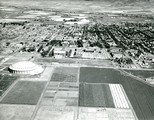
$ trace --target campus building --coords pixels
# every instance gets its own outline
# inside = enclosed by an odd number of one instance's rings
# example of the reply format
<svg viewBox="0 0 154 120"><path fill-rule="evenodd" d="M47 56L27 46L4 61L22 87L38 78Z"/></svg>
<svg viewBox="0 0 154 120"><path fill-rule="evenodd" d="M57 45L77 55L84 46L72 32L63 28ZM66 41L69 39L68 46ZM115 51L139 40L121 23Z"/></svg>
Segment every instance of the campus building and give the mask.
<svg viewBox="0 0 154 120"><path fill-rule="evenodd" d="M10 70L8 71L14 74L28 74L32 75L39 74L43 72L43 67L32 62L28 61L20 61L22 62L18 62L16 63L11 65L8 70Z"/></svg>

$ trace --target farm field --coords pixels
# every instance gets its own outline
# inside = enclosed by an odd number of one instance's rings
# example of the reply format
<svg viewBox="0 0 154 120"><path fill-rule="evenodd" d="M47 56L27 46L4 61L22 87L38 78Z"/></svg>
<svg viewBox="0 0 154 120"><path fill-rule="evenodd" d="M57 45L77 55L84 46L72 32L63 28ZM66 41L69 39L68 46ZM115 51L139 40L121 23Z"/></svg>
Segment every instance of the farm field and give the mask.
<svg viewBox="0 0 154 120"><path fill-rule="evenodd" d="M78 106L78 85L75 83L68 82L68 83L50 82L48 85L43 97L41 101L41 105L44 106L44 105L51 106L49 105L54 106Z"/></svg>
<svg viewBox="0 0 154 120"><path fill-rule="evenodd" d="M64 82L64 81L67 82L77 82L78 70L78 68L66 67L59 67L55 68L54 72L51 78L51 81Z"/></svg>
<svg viewBox="0 0 154 120"><path fill-rule="evenodd" d="M53 107L49 106L44 106L40 107L34 120L52 120L50 119L55 120L74 120L74 114L75 108L73 107L67 107L51 106Z"/></svg>
<svg viewBox="0 0 154 120"><path fill-rule="evenodd" d="M154 87L150 86L139 81L135 79L128 76L126 76L119 71L115 70L116 69L100 68L86 68L82 67L84 68L80 68L80 77L79 81L83 83L110 83L121 84L123 87L132 106L139 120L150 120L154 119Z"/></svg>
<svg viewBox="0 0 154 120"><path fill-rule="evenodd" d="M144 70L124 70L127 72L139 77L142 78L154 77L154 71Z"/></svg>
<svg viewBox="0 0 154 120"><path fill-rule="evenodd" d="M90 66L102 66L109 67L113 67L112 63L111 62L111 61L104 59L96 59L98 60L94 59L89 59L91 60L83 59L79 59L81 60L76 60L77 63Z"/></svg>
<svg viewBox="0 0 154 120"><path fill-rule="evenodd" d="M36 105L41 94L46 83L47 82L33 82L21 81L17 83L3 99L2 98L1 104L21 104Z"/></svg>
<svg viewBox="0 0 154 120"><path fill-rule="evenodd" d="M10 85L19 77L15 76L3 75L0 74L0 96L10 87L8 86L12 86Z"/></svg>
<svg viewBox="0 0 154 120"><path fill-rule="evenodd" d="M35 108L35 106L29 105L18 105L10 104L12 105L8 104L0 104L0 120L29 120Z"/></svg>
<svg viewBox="0 0 154 120"><path fill-rule="evenodd" d="M129 109L123 109L107 108L102 108L86 107L80 107L79 110L79 120L135 120L134 116L131 110Z"/></svg>
<svg viewBox="0 0 154 120"><path fill-rule="evenodd" d="M100 84L90 83L81 83L80 86L79 102L79 106L90 107L97 107L114 108L125 108L129 109L128 101L126 99L124 93L120 84L104 84L98 83Z"/></svg>
<svg viewBox="0 0 154 120"><path fill-rule="evenodd" d="M89 84L85 83L84 85L84 83L82 84L81 82L80 87L79 92L80 90L79 97L79 106L92 107L110 107L114 108L115 107L111 93L109 86L110 85L104 84Z"/></svg>

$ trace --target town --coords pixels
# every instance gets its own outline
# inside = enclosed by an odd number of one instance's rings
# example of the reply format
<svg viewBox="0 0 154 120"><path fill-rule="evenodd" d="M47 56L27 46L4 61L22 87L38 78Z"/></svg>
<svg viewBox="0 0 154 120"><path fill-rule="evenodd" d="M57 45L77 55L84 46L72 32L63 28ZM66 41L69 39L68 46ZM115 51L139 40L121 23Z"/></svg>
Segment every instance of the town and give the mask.
<svg viewBox="0 0 154 120"><path fill-rule="evenodd" d="M30 53L33 52L39 53L43 57L59 58L90 59L106 59L111 61L115 66L125 68L144 68L149 69L154 68L154 41L153 43L154 37L154 23L127 23L115 24L107 25L95 22L89 21L90 25L83 22L83 24L74 23L73 18L70 20L66 20L62 17L62 23L57 25L50 24L48 25L39 22L37 23L25 23L21 24L15 23L1 23L1 54L7 55L8 54L12 54L16 52L26 52ZM66 24L69 21L71 25ZM84 18L83 14L81 18ZM68 14L64 16L69 16Z"/></svg>

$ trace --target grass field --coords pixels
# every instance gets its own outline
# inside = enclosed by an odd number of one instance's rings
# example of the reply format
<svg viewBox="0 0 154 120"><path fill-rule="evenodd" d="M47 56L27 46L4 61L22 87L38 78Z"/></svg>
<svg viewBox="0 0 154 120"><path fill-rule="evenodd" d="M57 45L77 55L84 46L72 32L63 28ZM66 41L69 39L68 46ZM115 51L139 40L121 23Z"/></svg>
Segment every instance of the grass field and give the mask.
<svg viewBox="0 0 154 120"><path fill-rule="evenodd" d="M52 76L51 81L64 82L64 81L67 82L76 82L77 80L78 72L78 68L64 67L57 67L54 71L54 72Z"/></svg>
<svg viewBox="0 0 154 120"><path fill-rule="evenodd" d="M128 98L132 105L139 120L153 120L154 118L154 87L152 87L137 80L128 76L126 76L118 71L113 69L102 68L80 68L80 77L79 81L83 83L85 82L88 83L111 83L122 84L123 87L128 97ZM96 89L98 89L97 91L100 89L98 88Z"/></svg>
<svg viewBox="0 0 154 120"><path fill-rule="evenodd" d="M32 82L22 81L21 83L21 81L17 83L3 99L2 98L1 104L23 104L36 105L42 92L46 82Z"/></svg>

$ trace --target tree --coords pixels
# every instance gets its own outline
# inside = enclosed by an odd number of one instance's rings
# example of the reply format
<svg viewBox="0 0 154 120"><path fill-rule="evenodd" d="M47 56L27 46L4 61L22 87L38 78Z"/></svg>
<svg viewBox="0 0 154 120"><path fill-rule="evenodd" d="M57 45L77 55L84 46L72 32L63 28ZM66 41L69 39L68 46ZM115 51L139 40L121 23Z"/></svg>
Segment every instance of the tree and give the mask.
<svg viewBox="0 0 154 120"><path fill-rule="evenodd" d="M6 42L6 46L9 46L10 44L10 42Z"/></svg>

